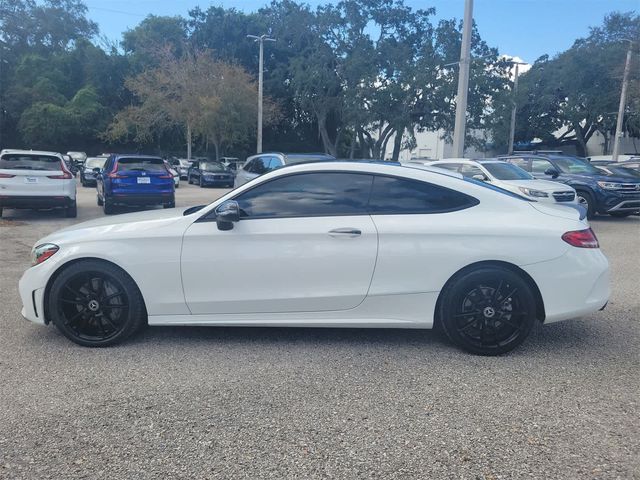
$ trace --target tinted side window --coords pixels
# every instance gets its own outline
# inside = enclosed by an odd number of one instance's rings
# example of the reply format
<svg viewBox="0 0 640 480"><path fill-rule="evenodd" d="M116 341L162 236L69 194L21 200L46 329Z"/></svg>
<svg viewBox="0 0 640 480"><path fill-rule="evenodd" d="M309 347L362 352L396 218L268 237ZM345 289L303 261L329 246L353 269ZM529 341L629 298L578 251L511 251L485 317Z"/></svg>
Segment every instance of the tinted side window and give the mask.
<svg viewBox="0 0 640 480"><path fill-rule="evenodd" d="M544 174L544 172L550 168L553 168L553 165L548 160L542 159L532 159L531 164L531 170L533 173Z"/></svg>
<svg viewBox="0 0 640 480"><path fill-rule="evenodd" d="M361 215L367 213L366 205L370 194L373 177L365 174L337 173L309 173L281 177L262 184L242 194L235 198L241 208L241 217L254 218L344 215Z"/></svg>
<svg viewBox="0 0 640 480"><path fill-rule="evenodd" d="M255 160L252 160L248 162L243 166L243 170L250 173L253 171L253 167Z"/></svg>
<svg viewBox="0 0 640 480"><path fill-rule="evenodd" d="M261 175L269 171L268 165L269 167L269 157L258 157L252 162L253 164L251 172L256 174Z"/></svg>
<svg viewBox="0 0 640 480"><path fill-rule="evenodd" d="M529 172L531 172L530 164L529 163L527 159L523 158L512 158L508 159L508 162L513 164Z"/></svg>
<svg viewBox="0 0 640 480"><path fill-rule="evenodd" d="M481 169L475 165L463 164L460 170L461 174L466 177L471 178L475 175L479 175L483 177L486 177Z"/></svg>
<svg viewBox="0 0 640 480"><path fill-rule="evenodd" d="M479 203L477 199L456 191L429 183L419 181L389 177L375 176L371 197L369 203L369 210L372 215L379 214L408 214L441 213L469 208Z"/></svg>

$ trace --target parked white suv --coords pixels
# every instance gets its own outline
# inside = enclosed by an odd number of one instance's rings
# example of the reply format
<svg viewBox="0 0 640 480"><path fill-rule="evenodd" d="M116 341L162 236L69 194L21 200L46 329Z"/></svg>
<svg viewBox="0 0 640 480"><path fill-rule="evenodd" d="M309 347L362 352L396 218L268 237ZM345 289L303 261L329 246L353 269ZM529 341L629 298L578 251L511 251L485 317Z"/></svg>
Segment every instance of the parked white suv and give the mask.
<svg viewBox="0 0 640 480"><path fill-rule="evenodd" d="M53 152L22 150L1 150L0 155L0 218L4 208L23 209L39 209L64 208L67 217L77 217L76 196L76 180L66 166L61 154Z"/></svg>
<svg viewBox="0 0 640 480"><path fill-rule="evenodd" d="M446 159L441 161L421 162L417 163L459 172L465 177L483 181L503 189L540 202L567 204L577 204L576 192L571 186L558 182L537 179L522 168L504 161L492 159L482 160L454 159Z"/></svg>

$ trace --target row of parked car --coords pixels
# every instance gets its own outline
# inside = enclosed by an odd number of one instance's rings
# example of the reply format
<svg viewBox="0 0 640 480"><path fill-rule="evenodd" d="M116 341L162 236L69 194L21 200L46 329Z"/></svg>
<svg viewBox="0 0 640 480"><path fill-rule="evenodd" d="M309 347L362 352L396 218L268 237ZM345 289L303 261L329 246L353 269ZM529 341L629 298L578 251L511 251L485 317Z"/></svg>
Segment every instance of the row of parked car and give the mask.
<svg viewBox="0 0 640 480"><path fill-rule="evenodd" d="M327 154L307 154L263 153L249 157L240 168L238 159L227 157L218 162L205 159L186 160L182 159L165 160L160 157L134 154L110 154L80 159L81 152L69 152L66 156L58 153L21 150L3 150L0 154L0 216L3 208L64 208L69 218L77 215L74 167L80 171L80 181L83 186L96 188L97 203L109 214L118 206L162 205L165 209L175 207L175 190L183 179L200 186L237 187L265 173L294 164L316 162L340 161ZM491 159L412 160L404 165L409 167L424 165L453 172L472 181L480 181L532 200L563 205L582 205L590 218L598 213L621 217L640 213L640 161L630 158L616 164L602 160L590 161L556 151L526 151Z"/></svg>

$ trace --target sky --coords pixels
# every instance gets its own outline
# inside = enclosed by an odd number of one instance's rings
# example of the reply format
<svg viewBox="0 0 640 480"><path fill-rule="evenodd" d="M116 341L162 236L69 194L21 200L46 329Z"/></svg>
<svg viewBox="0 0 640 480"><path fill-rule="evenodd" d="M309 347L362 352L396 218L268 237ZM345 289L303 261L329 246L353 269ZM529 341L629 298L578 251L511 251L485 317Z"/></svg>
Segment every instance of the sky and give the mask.
<svg viewBox="0 0 640 480"><path fill-rule="evenodd" d="M600 25L605 15L614 11L640 11L640 0L474 0L474 15L481 37L492 47L497 47L501 54L518 57L531 64L544 53L552 56L569 48L576 39L588 35L589 27ZM268 0L209 1L205 0L85 0L90 18L98 23L102 35L113 41L121 40L123 32L134 27L149 14L187 16L189 10L197 6L204 10L213 5L228 8L233 7L246 12L254 11L266 4ZM436 7L435 19L463 18L464 0L405 0L406 5L416 8ZM306 1L313 7L326 1Z"/></svg>

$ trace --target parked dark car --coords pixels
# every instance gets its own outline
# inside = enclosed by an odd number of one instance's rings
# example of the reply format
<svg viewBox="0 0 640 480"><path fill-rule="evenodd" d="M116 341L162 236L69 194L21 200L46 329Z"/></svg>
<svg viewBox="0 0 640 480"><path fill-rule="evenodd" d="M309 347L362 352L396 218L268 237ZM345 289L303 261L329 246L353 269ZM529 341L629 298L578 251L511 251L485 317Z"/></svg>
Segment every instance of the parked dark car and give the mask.
<svg viewBox="0 0 640 480"><path fill-rule="evenodd" d="M579 203L583 204L587 209L587 214L589 218L593 217L596 213L607 214L618 217L623 217L640 212L640 178L614 173L608 173L591 164L585 159L556 152L515 152L511 155L501 156L499 158L519 166L538 178L557 181L572 186L576 191Z"/></svg>
<svg viewBox="0 0 640 480"><path fill-rule="evenodd" d="M127 155L118 154L110 156L106 161L102 172L96 167L97 193L97 204L103 206L105 214L114 213L115 206L134 206L161 205L165 208L175 208L175 191L173 175L167 170L163 159L159 157L133 154Z"/></svg>
<svg viewBox="0 0 640 480"><path fill-rule="evenodd" d="M96 186L96 168L102 170L108 157L89 157L85 162L84 166L81 167L80 172L80 177L81 185L85 187Z"/></svg>
<svg viewBox="0 0 640 480"><path fill-rule="evenodd" d="M63 154L62 155L65 164L67 168L74 177L76 176L81 166L81 165L77 164L69 155Z"/></svg>
<svg viewBox="0 0 640 480"><path fill-rule="evenodd" d="M196 184L202 187L210 186L214 186L232 188L234 183L234 173L223 164L216 161L204 161L201 160L193 162L188 172L188 184Z"/></svg>

